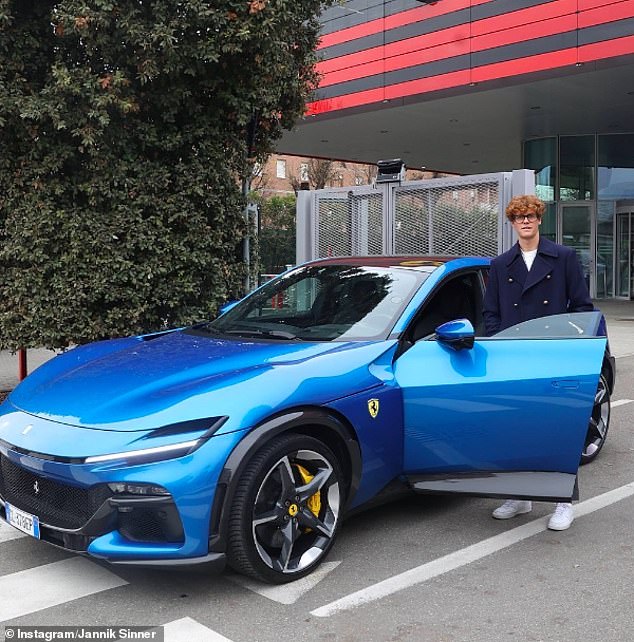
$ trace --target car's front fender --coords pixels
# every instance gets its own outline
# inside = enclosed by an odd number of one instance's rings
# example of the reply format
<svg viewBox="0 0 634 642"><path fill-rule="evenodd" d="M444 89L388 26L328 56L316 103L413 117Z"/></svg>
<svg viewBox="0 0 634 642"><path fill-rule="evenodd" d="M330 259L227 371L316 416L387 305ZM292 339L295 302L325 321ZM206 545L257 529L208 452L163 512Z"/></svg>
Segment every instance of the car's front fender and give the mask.
<svg viewBox="0 0 634 642"><path fill-rule="evenodd" d="M288 432L302 433L320 438L326 443L340 456L346 457L348 461L344 467L349 473L347 499L349 503L359 486L362 466L360 448L353 430L346 420L335 412L324 408L314 407L302 407L293 409L267 419L252 430L238 443L227 459L219 478L211 514L210 527L209 550L213 552L224 552L226 547L226 535L231 504L241 476L252 457L267 443L280 434Z"/></svg>

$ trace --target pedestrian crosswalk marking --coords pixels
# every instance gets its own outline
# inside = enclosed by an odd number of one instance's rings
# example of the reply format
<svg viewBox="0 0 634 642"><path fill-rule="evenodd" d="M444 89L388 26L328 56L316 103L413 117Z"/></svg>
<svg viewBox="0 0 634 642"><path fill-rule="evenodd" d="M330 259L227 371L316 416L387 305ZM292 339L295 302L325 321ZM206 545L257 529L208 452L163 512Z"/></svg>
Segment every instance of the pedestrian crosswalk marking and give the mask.
<svg viewBox="0 0 634 642"><path fill-rule="evenodd" d="M317 569L307 576L289 583L281 585L270 585L255 581L238 575L228 576L232 581L262 596L279 603L288 605L293 604L314 587L341 563L340 561L323 562Z"/></svg>
<svg viewBox="0 0 634 642"><path fill-rule="evenodd" d="M0 542L4 542L25 537L27 537L27 535L12 527L0 520Z"/></svg>
<svg viewBox="0 0 634 642"><path fill-rule="evenodd" d="M199 623L190 617L186 617L181 619L170 622L164 625L164 642L232 642L229 639Z"/></svg>
<svg viewBox="0 0 634 642"><path fill-rule="evenodd" d="M74 557L64 560L32 568L0 577L0 622L9 620L106 590L126 585L126 581L95 563L81 557Z"/></svg>

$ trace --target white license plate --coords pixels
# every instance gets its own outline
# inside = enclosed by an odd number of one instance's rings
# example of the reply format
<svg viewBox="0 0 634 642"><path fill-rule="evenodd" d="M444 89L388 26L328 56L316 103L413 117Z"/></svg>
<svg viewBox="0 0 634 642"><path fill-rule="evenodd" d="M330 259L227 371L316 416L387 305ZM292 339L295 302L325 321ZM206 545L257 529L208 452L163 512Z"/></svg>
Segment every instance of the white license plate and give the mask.
<svg viewBox="0 0 634 642"><path fill-rule="evenodd" d="M21 510L11 505L7 502L5 506L8 523L20 530L36 538L40 539L40 530L38 517Z"/></svg>

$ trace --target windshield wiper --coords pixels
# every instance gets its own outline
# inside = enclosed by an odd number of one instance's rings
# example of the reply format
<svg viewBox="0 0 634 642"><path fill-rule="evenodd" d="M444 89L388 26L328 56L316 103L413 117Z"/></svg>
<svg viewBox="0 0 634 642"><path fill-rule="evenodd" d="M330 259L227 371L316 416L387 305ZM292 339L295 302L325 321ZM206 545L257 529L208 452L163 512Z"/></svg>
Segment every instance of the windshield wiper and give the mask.
<svg viewBox="0 0 634 642"><path fill-rule="evenodd" d="M214 328L213 327L210 322L203 322L190 326L192 330L204 332L208 334L217 336L222 337L225 333L219 331Z"/></svg>
<svg viewBox="0 0 634 642"><path fill-rule="evenodd" d="M242 330L229 330L225 331L225 334L230 334L253 337L261 337L292 340L301 340L298 336L292 333L280 330L269 330L247 329Z"/></svg>

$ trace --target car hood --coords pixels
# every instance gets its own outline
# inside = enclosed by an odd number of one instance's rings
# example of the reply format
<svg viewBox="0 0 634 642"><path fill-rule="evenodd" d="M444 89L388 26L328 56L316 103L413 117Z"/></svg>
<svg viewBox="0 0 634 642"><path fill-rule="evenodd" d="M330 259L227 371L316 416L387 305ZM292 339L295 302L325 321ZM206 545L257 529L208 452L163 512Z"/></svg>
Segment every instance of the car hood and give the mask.
<svg viewBox="0 0 634 642"><path fill-rule="evenodd" d="M209 337L176 330L164 335L113 340L76 348L56 357L39 368L15 389L9 399L11 406L30 414L64 424L108 430L137 431L199 418L228 416L233 420L222 430L241 429L278 410L299 405L323 403L381 383L371 372L369 364L387 350L393 342L266 342Z"/></svg>

